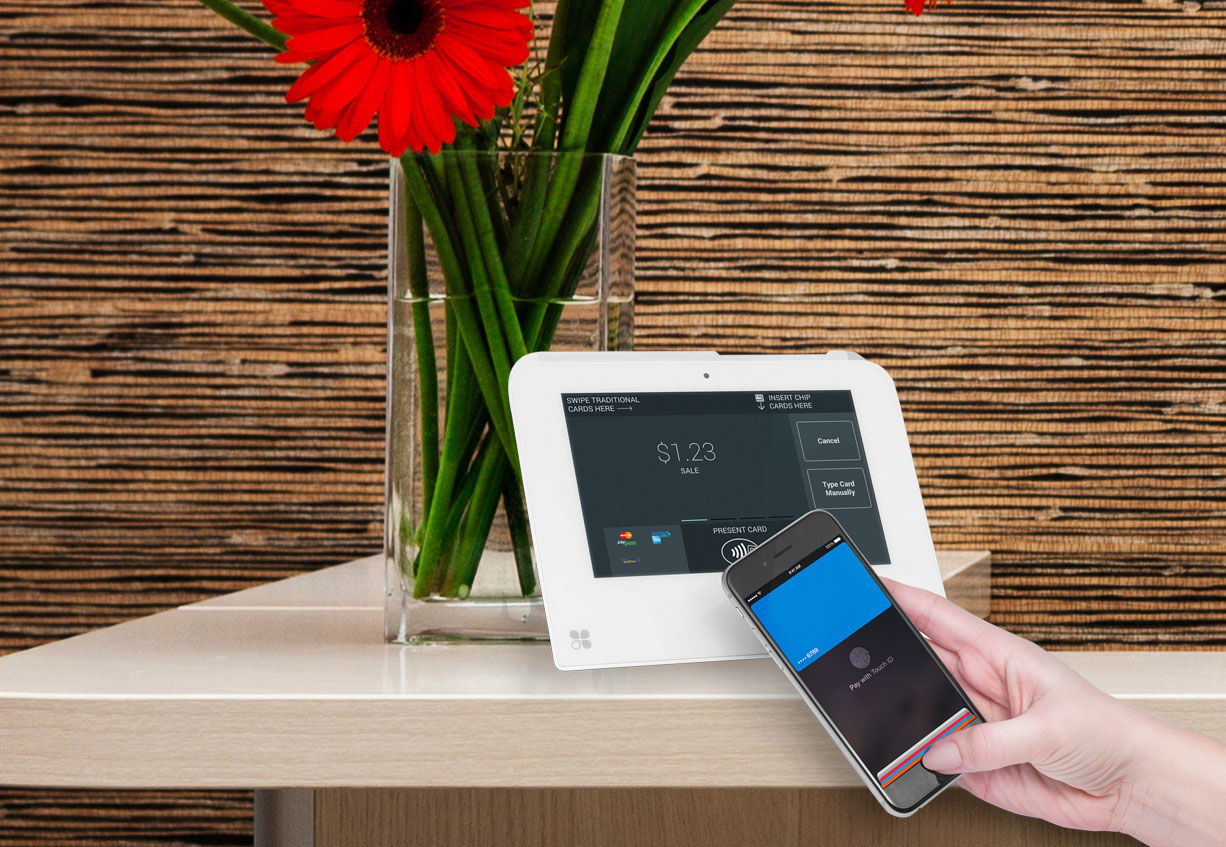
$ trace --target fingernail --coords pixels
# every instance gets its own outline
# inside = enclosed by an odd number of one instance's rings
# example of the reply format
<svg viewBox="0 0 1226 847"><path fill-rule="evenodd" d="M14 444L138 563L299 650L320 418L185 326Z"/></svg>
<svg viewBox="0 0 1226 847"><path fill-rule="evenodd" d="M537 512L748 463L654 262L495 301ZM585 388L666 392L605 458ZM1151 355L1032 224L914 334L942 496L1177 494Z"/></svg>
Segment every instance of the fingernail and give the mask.
<svg viewBox="0 0 1226 847"><path fill-rule="evenodd" d="M930 770L945 773L957 772L961 765L961 755L954 741L945 741L933 746L923 757L923 765Z"/></svg>

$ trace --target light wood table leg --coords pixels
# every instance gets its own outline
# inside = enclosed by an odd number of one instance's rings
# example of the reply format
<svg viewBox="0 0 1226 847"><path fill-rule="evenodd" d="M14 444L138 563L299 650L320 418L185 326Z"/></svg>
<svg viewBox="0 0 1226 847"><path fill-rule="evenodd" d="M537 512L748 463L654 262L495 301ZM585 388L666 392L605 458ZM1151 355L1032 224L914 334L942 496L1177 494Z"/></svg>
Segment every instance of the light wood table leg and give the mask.
<svg viewBox="0 0 1226 847"><path fill-rule="evenodd" d="M948 844L993 847L1104 847L1137 843L1120 835L1065 831L1034 819L1015 816L989 806L954 788L912 818L900 821L885 814L864 789L326 789L315 791L315 847L353 847L358 844L385 847L639 847L777 847L828 847Z"/></svg>

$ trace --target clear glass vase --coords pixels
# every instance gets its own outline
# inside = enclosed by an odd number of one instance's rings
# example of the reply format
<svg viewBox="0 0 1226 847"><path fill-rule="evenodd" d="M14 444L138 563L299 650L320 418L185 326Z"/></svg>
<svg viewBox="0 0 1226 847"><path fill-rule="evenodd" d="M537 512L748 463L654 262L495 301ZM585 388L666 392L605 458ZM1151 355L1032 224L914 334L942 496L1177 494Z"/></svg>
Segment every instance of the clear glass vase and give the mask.
<svg viewBox="0 0 1226 847"><path fill-rule="evenodd" d="M505 405L505 370L519 353L548 349L599 351L631 348L634 292L635 172L633 159L611 155L449 152L430 157L412 156L392 161L390 190L387 427L385 530L387 639L403 643L466 640L542 640L548 637L524 511L521 482L507 446L510 424Z"/></svg>

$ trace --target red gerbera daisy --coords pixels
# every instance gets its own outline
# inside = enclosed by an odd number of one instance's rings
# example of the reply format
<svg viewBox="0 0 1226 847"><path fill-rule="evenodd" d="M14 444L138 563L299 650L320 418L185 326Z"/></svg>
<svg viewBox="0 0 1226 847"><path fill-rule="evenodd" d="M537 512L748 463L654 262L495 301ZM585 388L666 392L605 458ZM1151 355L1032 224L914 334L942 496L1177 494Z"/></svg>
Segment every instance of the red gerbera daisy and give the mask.
<svg viewBox="0 0 1226 847"><path fill-rule="evenodd" d="M304 114L318 129L335 128L336 136L349 142L365 129L377 113L380 144L393 157L408 149L437 151L455 138L455 117L472 126L493 117L496 108L510 104L516 89L507 69L528 59L532 22L517 10L529 5L530 0L262 0L274 17L273 25L289 36L287 49L276 57L279 63L310 62L310 66L287 92L287 102L310 98Z"/></svg>
<svg viewBox="0 0 1226 847"><path fill-rule="evenodd" d="M921 15L926 8L935 7L937 0L905 0L905 4L908 10L917 16Z"/></svg>

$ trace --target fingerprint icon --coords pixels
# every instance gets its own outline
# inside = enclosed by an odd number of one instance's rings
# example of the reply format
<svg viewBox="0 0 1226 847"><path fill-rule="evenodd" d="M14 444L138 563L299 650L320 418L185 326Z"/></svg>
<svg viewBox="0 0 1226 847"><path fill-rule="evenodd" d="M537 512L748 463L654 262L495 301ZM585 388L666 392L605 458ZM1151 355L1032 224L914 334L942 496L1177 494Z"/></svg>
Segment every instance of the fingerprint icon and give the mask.
<svg viewBox="0 0 1226 847"><path fill-rule="evenodd" d="M732 564L754 550L759 545L748 539L739 537L730 539L724 543L721 549L721 554L723 558L727 563Z"/></svg>

